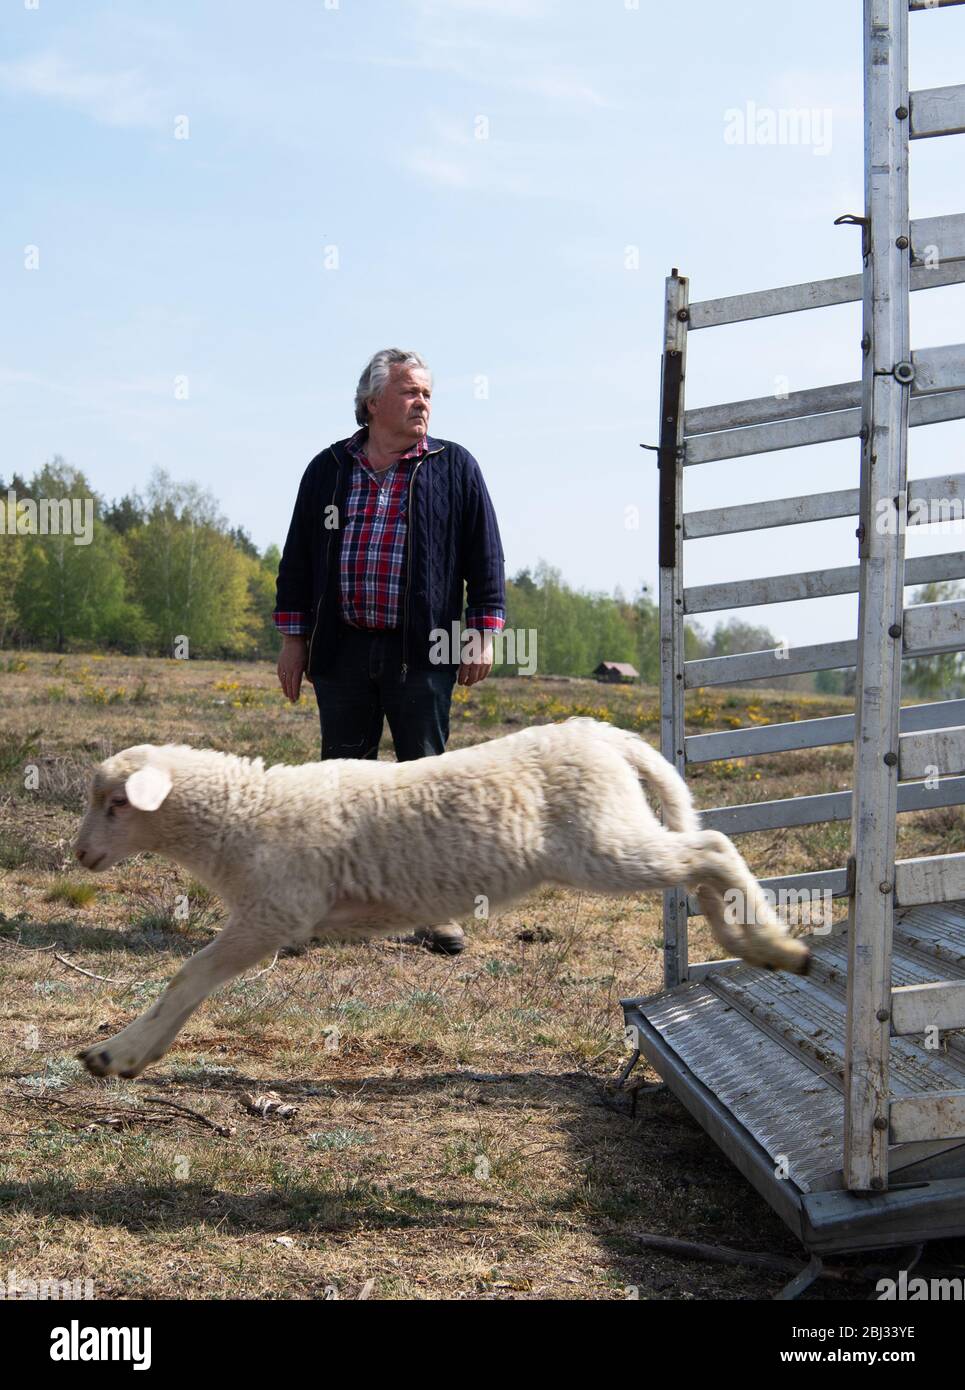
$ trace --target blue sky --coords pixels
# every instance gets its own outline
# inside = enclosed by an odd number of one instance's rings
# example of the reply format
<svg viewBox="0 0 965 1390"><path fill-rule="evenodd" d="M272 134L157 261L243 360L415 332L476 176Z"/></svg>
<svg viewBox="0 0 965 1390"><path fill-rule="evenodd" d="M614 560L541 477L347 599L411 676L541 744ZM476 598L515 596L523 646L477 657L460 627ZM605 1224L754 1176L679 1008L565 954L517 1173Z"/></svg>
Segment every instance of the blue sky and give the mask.
<svg viewBox="0 0 965 1390"><path fill-rule="evenodd" d="M352 392L366 358L380 346L416 347L436 375L432 434L461 441L480 460L500 516L509 573L543 556L577 586L630 593L656 579L656 462L637 445L655 442L664 278L674 264L690 277L693 300L860 270L858 232L831 225L838 214L862 211L860 0L773 5L773 0L642 0L637 10L620 0L351 0L88 2L5 5L0 72L0 113L4 129L0 344L1 474L30 473L59 452L110 498L145 483L154 464L208 487L260 546L284 539L298 481L312 454L353 429ZM689 405L771 394L782 376L792 390L858 377L859 308L854 305L691 335ZM856 441L687 470L686 509L857 485ZM685 579L695 584L855 562L853 522L689 543ZM965 81L965 7L910 16L913 89ZM965 136L914 144L911 212L918 217L965 210ZM772 146L728 143L726 112L749 104L830 112L830 140ZM794 643L853 636L854 600L841 598L742 611ZM914 296L913 346L961 341L965 286ZM910 477L962 469L962 421L912 432ZM909 554L955 549L961 538L913 534ZM24 269L24 247L39 247L39 269ZM628 506L640 507L640 530L625 529ZM176 399L175 379L187 378L188 399Z"/></svg>

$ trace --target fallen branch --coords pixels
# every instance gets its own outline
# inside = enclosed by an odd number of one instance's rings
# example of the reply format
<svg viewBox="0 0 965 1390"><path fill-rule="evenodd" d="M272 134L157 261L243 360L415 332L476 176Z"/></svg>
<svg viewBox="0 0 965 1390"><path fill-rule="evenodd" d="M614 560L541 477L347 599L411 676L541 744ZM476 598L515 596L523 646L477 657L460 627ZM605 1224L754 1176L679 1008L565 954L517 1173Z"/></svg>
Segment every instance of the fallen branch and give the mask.
<svg viewBox="0 0 965 1390"><path fill-rule="evenodd" d="M149 1096L144 1098L145 1102L166 1106L194 1119L207 1127L212 1129L222 1137L232 1137L235 1131L231 1127L219 1125L198 1112L161 1097Z"/></svg>
<svg viewBox="0 0 965 1390"><path fill-rule="evenodd" d="M279 957L277 950L271 964L250 977L242 977L241 983L247 983L256 980L276 967Z"/></svg>
<svg viewBox="0 0 965 1390"><path fill-rule="evenodd" d="M761 1252L747 1251L725 1246L713 1246L650 1233L632 1233L631 1238L646 1247L674 1256L726 1264L737 1264L783 1274L798 1275L805 1266L800 1259ZM824 1266L819 1277L833 1280L862 1282L881 1276L881 1269L864 1267L846 1268Z"/></svg>
<svg viewBox="0 0 965 1390"><path fill-rule="evenodd" d="M55 952L55 957L59 962L85 976L96 980L126 987L130 987L136 984L141 984L146 983L143 981L134 981L128 982L109 977L105 977L94 973L76 965L63 956Z"/></svg>

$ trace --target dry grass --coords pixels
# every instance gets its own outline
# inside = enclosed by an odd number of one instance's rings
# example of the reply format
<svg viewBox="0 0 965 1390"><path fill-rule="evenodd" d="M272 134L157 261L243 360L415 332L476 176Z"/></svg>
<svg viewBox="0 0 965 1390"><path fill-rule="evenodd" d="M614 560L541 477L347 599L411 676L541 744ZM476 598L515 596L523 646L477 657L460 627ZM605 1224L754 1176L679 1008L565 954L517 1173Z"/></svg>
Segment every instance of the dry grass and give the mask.
<svg viewBox="0 0 965 1390"><path fill-rule="evenodd" d="M69 852L91 763L132 743L178 741L297 763L318 757L318 719L310 690L295 709L282 700L270 666L30 654L0 669L0 968L3 972L0 1069L5 1121L0 1138L0 1264L24 1277L92 1277L97 1297L312 1298L334 1288L342 1298L618 1298L748 1298L774 1293L781 1276L683 1262L638 1247L636 1230L795 1254L790 1234L670 1095L640 1091L636 1110L607 1084L624 1060L619 999L659 987L660 905L658 898L603 899L550 890L474 929L466 955L451 961L393 944L321 948L235 982L207 1001L161 1063L136 1082L98 1081L84 1074L72 1054L146 1008L178 965L217 930L221 905L173 865L147 854L106 873L90 896ZM656 692L537 680L494 681L456 696L452 747L576 713L608 718L657 740ZM692 779L699 805L837 790L849 784L849 748L705 766ZM841 712L846 702L797 696L699 691L692 700L692 731ZM744 837L741 849L760 875L842 864L847 855L847 825ZM960 811L902 817L902 856L961 848ZM296 1109L287 1119L250 1112L240 1097L270 1090ZM695 958L716 954L698 920L690 947Z"/></svg>

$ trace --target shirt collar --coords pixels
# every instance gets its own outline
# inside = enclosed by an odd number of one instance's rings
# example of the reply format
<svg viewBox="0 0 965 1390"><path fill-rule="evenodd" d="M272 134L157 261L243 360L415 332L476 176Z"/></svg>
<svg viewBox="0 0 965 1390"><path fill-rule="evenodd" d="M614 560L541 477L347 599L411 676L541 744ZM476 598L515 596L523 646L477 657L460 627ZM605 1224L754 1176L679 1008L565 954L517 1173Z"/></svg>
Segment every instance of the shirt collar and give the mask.
<svg viewBox="0 0 965 1390"><path fill-rule="evenodd" d="M368 462L366 453L369 431L369 427L365 424L351 437L346 446L349 452L356 458ZM428 449L427 436L423 436L408 450L400 456L400 460L417 457L425 453Z"/></svg>

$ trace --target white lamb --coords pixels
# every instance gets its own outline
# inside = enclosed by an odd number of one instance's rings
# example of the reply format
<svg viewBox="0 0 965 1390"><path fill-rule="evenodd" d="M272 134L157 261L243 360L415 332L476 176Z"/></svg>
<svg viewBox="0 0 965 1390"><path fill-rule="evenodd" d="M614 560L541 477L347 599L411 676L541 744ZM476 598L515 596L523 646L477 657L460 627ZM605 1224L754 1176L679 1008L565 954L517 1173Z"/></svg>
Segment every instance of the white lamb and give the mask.
<svg viewBox="0 0 965 1390"><path fill-rule="evenodd" d="M686 784L664 758L637 735L583 718L528 729L465 749L404 763L344 759L265 768L262 761L179 745L130 747L99 765L93 776L89 805L74 847L78 861L95 872L144 849L166 855L193 873L223 900L230 917L217 938L182 966L153 1007L114 1037L79 1054L93 1074L133 1077L165 1053L188 1018L210 992L276 950L320 937L354 938L394 934L471 915L483 899L493 909L550 883L609 895L682 885L695 890L717 940L729 951L759 966L806 972L810 952L776 917L742 857L723 833L701 829ZM641 777L663 804L663 826L643 795Z"/></svg>

